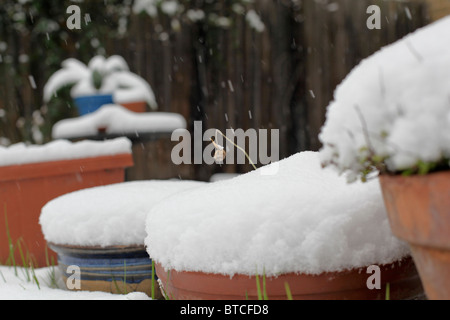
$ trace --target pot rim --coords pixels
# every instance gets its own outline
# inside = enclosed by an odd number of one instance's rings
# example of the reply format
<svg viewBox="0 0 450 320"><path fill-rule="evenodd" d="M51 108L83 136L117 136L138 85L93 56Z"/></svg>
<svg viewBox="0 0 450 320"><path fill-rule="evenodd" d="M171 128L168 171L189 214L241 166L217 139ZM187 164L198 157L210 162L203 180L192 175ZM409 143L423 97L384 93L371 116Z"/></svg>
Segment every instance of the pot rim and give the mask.
<svg viewBox="0 0 450 320"><path fill-rule="evenodd" d="M50 176L57 176L75 173L81 174L85 172L89 172L108 169L132 167L133 163L132 153L122 153L114 155L109 155L93 157L86 157L75 159L57 160L23 164L24 165L12 165L0 167L0 182L20 180L33 179Z"/></svg>
<svg viewBox="0 0 450 320"><path fill-rule="evenodd" d="M87 253L88 250L96 254L104 254L113 253L119 250L124 253L142 252L145 251L146 253L146 249L145 245L119 245L105 246L97 245L91 246L81 245L57 244L53 242L49 242L48 245L50 248L56 252L61 252L76 254L80 254Z"/></svg>
<svg viewBox="0 0 450 320"><path fill-rule="evenodd" d="M301 273L287 273L276 276L265 277L265 281L260 274L259 278L261 289L265 282L269 299L286 299L286 283L288 283L293 299L382 299L385 295L386 285L390 283L391 296L395 298L412 299L423 296L423 290L420 279L411 256L409 256L389 264L379 265L381 278L380 280L381 288L370 290L367 285L368 279L373 273L362 272L360 268L338 272L327 272L317 275ZM162 288L168 296L177 299L252 299L258 296L256 281L256 275L236 274L232 276L220 274L185 271L165 270L159 262L155 263L156 274L159 279Z"/></svg>

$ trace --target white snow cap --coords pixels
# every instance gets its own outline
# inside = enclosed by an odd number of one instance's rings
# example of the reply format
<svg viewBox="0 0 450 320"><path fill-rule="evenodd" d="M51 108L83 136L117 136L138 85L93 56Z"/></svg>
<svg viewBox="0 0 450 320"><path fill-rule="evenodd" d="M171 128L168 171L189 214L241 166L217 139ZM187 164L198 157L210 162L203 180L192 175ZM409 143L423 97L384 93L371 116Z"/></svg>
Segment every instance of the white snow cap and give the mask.
<svg viewBox="0 0 450 320"><path fill-rule="evenodd" d="M61 120L53 126L52 133L52 137L56 139L62 139L91 136L97 135L100 128L106 129L106 134L135 134L153 132L171 132L177 129L182 129L186 128L186 121L182 115L175 113L158 112L140 113L132 112L119 105L109 104L103 106L94 112L80 117Z"/></svg>
<svg viewBox="0 0 450 320"><path fill-rule="evenodd" d="M0 146L0 166L21 165L32 163L53 161L77 159L122 154L130 154L132 145L130 140L124 137L105 141L88 141L72 142L65 140L56 140L43 145L27 145L23 142L5 147Z"/></svg>
<svg viewBox="0 0 450 320"><path fill-rule="evenodd" d="M333 164L342 171L351 171L356 175L362 170L361 161L369 154L368 149L381 158L385 158L389 171L395 172L410 168L420 161L437 162L450 157L450 16L423 28L386 47L360 63L337 88L334 95L334 100L328 107L326 122L319 137L324 146L321 152L321 158L324 164Z"/></svg>
<svg viewBox="0 0 450 320"><path fill-rule="evenodd" d="M85 189L67 194L50 201L42 208L40 222L45 239L50 242L62 245L99 246L104 247L118 245L143 245L146 236L145 227L145 221L147 214L152 207L170 195L181 193L188 189L202 186L203 182L191 181L167 180L151 180L147 181L133 181ZM167 226L158 226L163 229Z"/></svg>
<svg viewBox="0 0 450 320"><path fill-rule="evenodd" d="M378 181L374 180L367 183L347 184L346 179L337 175L331 169L321 169L318 153L313 152L302 152L278 162L278 175L261 175L260 169L228 180L216 182L169 198L153 207L147 218L146 229L148 234L145 241L149 255L167 269L182 271L198 271L227 275L264 273L270 275L293 272L313 274L363 267L373 264L385 264L394 262L409 255L408 246L392 235L384 205Z"/></svg>

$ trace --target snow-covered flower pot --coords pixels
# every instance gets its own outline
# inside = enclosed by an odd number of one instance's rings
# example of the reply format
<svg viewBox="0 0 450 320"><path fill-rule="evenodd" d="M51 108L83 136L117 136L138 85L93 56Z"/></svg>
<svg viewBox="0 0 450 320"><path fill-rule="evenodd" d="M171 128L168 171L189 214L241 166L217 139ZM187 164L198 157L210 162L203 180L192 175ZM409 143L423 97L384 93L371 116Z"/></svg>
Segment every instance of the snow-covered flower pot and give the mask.
<svg viewBox="0 0 450 320"><path fill-rule="evenodd" d="M60 269L61 279L63 283L72 285L71 289L76 289L73 284L74 270L69 266L75 266L79 268L81 280L79 289L85 291L99 291L120 294L126 294L132 292L143 292L151 296L152 288L152 263L148 256L144 246L111 246L107 247L95 246L85 246L57 245L50 242L49 247L58 254L58 264ZM162 296L155 285L156 290L154 297L158 298Z"/></svg>
<svg viewBox="0 0 450 320"><path fill-rule="evenodd" d="M450 186L449 182L450 154L450 77L448 71L450 67L450 43L447 36L450 25L450 16L421 29L376 53L356 67L336 90L334 100L328 107L327 119L320 135L322 143L321 158L323 165L336 167L341 172L348 172L354 179L359 177L365 180L379 174L385 202L394 234L409 243L427 294L430 299L450 299Z"/></svg>
<svg viewBox="0 0 450 320"><path fill-rule="evenodd" d="M97 111L83 117L67 119L63 119L55 124L52 129L52 137L55 139L80 139L88 137L92 138L96 136L101 132L104 136L127 136L134 137L151 133L160 133L171 134L174 130L186 128L186 121L182 115L176 113L160 112L136 113L130 111L120 105L114 104L109 104L103 106Z"/></svg>
<svg viewBox="0 0 450 320"><path fill-rule="evenodd" d="M71 95L79 111L79 115L84 115L95 111L103 105L113 103L120 104L132 111L137 112L145 112L148 106L153 110L157 110L157 105L154 94L149 84L141 77L129 71L129 67L125 61L121 56L115 55L106 59L102 56L97 56L93 57L87 66L74 58L70 58L62 62L62 68L53 74L48 80L44 88L44 102L48 102L57 95L58 90L66 86L71 86Z"/></svg>
<svg viewBox="0 0 450 320"><path fill-rule="evenodd" d="M0 204L2 211L0 222L0 231L3 238L6 227L4 212L7 216L9 233L14 245L21 237L23 251L29 253L38 266L47 266L46 243L38 222L41 209L47 202L66 193L90 187L123 182L125 177L125 168L133 165L131 150L131 143L126 137L104 142L87 141L75 143L63 140L59 140L40 146L27 146L23 144L18 144L7 147L0 147ZM10 250L6 236L0 243L0 261L4 262L9 258ZM20 252L16 249L15 256L16 261L21 261Z"/></svg>
<svg viewBox="0 0 450 320"><path fill-rule="evenodd" d="M126 180L132 180L167 179L180 177L191 178L189 165L175 165L171 158L171 151L176 144L171 139L172 132L178 129L186 129L186 121L182 114L166 112L150 112L138 113L130 111L120 105L112 104L102 106L99 110L85 116L61 120L53 126L52 135L53 139L68 139L72 140L87 139L101 140L114 138L120 136L126 136L132 141L133 159L135 165L126 170Z"/></svg>
<svg viewBox="0 0 450 320"><path fill-rule="evenodd" d="M390 299L411 299L423 293L419 277L411 260L408 246L392 235L383 203L382 195L377 181L348 185L345 179L337 176L329 169L322 170L317 152L302 152L271 165L275 174L271 175L263 174L262 168L234 178L213 183L172 197L153 207L148 216L146 244L148 253L157 265L156 269L163 292L171 299L258 299L258 293L271 299L287 299L289 291L294 299L385 299L386 283L390 283ZM366 285L371 274L366 271L369 266L380 266L380 289L371 289ZM260 292L256 287L259 278Z"/></svg>
<svg viewBox="0 0 450 320"><path fill-rule="evenodd" d="M91 188L70 193L54 199L46 204L43 208L39 219L45 239L50 243L50 247L58 253L58 263L62 279L69 289L92 291L102 291L116 293L127 293L135 291L144 292L149 296L156 298L160 297L159 287L154 285L157 278L153 278L152 262L144 246L146 214L156 204L171 195L202 185L202 182L190 181L145 181L126 182L105 186ZM72 282L73 270L70 266L75 266L79 268L79 287L75 287Z"/></svg>

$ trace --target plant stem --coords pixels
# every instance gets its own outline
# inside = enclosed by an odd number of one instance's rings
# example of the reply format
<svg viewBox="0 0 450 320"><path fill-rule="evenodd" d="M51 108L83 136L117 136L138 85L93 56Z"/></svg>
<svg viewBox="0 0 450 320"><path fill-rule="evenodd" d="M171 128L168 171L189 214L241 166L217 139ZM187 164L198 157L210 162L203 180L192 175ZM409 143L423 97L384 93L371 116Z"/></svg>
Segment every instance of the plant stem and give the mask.
<svg viewBox="0 0 450 320"><path fill-rule="evenodd" d="M248 160L255 170L257 169L255 165L251 159L250 157L245 150L236 144L230 139L220 131L221 130L216 129L216 132L220 133L224 138L230 142L237 148L243 152Z"/></svg>

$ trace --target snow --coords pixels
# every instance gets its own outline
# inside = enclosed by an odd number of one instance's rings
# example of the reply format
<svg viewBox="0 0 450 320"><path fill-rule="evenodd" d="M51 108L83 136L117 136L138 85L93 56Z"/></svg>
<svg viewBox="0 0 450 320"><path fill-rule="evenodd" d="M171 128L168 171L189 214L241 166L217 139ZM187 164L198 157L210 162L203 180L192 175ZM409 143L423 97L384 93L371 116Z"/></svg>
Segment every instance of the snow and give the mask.
<svg viewBox="0 0 450 320"><path fill-rule="evenodd" d="M236 177L240 175L241 174L229 173L216 173L211 176L209 181L212 182L217 182L219 181L231 179ZM222 148L223 150L223 147Z"/></svg>
<svg viewBox="0 0 450 320"><path fill-rule="evenodd" d="M130 134L154 132L169 132L186 127L186 121L183 116L175 113L156 112L142 113L138 113L132 112L119 105L109 104L103 106L94 112L80 117L61 120L53 126L52 133L53 138L58 139L62 139L91 136L97 136L99 129L106 129L105 134Z"/></svg>
<svg viewBox="0 0 450 320"><path fill-rule="evenodd" d="M52 272L56 278L61 278L58 276L59 268L49 267L41 268L33 270L26 268L19 267L15 268L6 266L0 266L0 300L152 300L144 293L140 292L136 292L125 295L113 294L111 293L91 291L71 291L63 289L64 285L60 283L52 284ZM33 272L35 273L38 283L33 279Z"/></svg>
<svg viewBox="0 0 450 320"><path fill-rule="evenodd" d="M437 162L450 158L450 77L448 71L450 67L450 16L425 27L382 49L359 64L336 89L333 100L328 107L325 123L319 137L324 146L321 151L321 159L324 164L336 167L342 172L349 171L356 177L365 169L364 162L367 157L373 155L380 159L384 159L389 172L398 172L412 167L421 162Z"/></svg>
<svg viewBox="0 0 450 320"><path fill-rule="evenodd" d="M143 245L146 236L145 227L146 216L154 205L173 194L181 194L183 191L203 185L205 183L194 181L168 180L151 180L149 181L133 181L85 189L64 195L50 201L43 207L40 217L40 222L44 236L47 242L65 245L64 244L88 246ZM163 229L166 227L160 225L159 228Z"/></svg>
<svg viewBox="0 0 450 320"><path fill-rule="evenodd" d="M199 9L189 9L188 11L187 9L186 15L189 20L193 22L197 22L203 20L205 17L205 13L203 10Z"/></svg>
<svg viewBox="0 0 450 320"><path fill-rule="evenodd" d="M261 175L261 168L228 180L219 181L173 196L154 206L147 216L145 244L149 255L166 269L174 269L180 271L199 271L227 275L264 273L270 275L293 272L314 274L366 267L372 264L388 264L409 255L408 246L392 235L384 205L378 181L374 180L364 183L347 184L345 177L336 175L332 169L321 169L318 152L301 152L271 165L279 165L276 175Z"/></svg>
<svg viewBox="0 0 450 320"><path fill-rule="evenodd" d="M249 10L246 15L246 19L250 26L250 27L254 29L258 32L262 32L265 30L265 26L260 17L254 10Z"/></svg>
<svg viewBox="0 0 450 320"><path fill-rule="evenodd" d="M99 55L93 57L89 62L87 66L83 63L73 58L66 59L61 63L62 68L54 73L48 80L44 87L44 102L50 101L52 97L56 95L57 91L64 86L68 85L72 86L71 93L72 98L100 94L112 94L115 103L119 103L141 101L146 101L153 110L157 110L157 103L153 92L149 84L141 77L129 71L129 67L123 57L116 55L110 56L109 59ZM93 75L95 71L102 76L101 86L97 89L93 83Z"/></svg>
<svg viewBox="0 0 450 320"><path fill-rule="evenodd" d="M77 159L122 154L131 154L131 141L124 137L118 138L106 141L88 141L72 142L65 140L56 140L43 145L27 145L24 143L19 143L4 147L0 146L0 166L21 165L33 163L42 162Z"/></svg>
<svg viewBox="0 0 450 320"><path fill-rule="evenodd" d="M150 17L156 17L158 13L157 8L156 0L136 0L133 5L133 11L136 15L142 12L146 12Z"/></svg>
<svg viewBox="0 0 450 320"><path fill-rule="evenodd" d="M177 1L171 0L167 1L167 0L161 3L161 11L170 16L171 16L175 15L178 9L179 4L178 3Z"/></svg>

